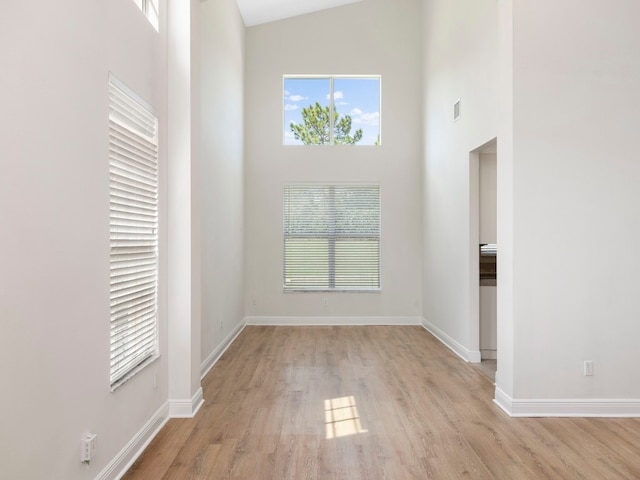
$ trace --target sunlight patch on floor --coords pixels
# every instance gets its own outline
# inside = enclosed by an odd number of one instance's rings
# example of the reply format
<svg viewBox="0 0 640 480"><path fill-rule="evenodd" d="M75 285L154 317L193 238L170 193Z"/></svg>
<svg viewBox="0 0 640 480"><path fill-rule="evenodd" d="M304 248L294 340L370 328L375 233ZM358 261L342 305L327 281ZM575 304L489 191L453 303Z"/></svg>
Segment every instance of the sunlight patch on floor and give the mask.
<svg viewBox="0 0 640 480"><path fill-rule="evenodd" d="M338 438L368 432L362 428L356 402L354 396L335 398L336 399L325 400L325 410L326 438L331 439Z"/></svg>

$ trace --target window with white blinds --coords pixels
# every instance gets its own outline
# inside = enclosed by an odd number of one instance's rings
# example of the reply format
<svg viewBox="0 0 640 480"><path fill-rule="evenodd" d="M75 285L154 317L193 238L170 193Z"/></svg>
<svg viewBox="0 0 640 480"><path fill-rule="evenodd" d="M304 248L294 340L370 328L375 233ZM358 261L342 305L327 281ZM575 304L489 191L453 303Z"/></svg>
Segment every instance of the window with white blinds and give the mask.
<svg viewBox="0 0 640 480"><path fill-rule="evenodd" d="M158 248L158 119L141 101L134 98L122 84L112 77L109 82L110 245L110 346L111 350L110 379L112 387L119 385L158 354L157 309Z"/></svg>
<svg viewBox="0 0 640 480"><path fill-rule="evenodd" d="M378 185L326 185L304 184L285 186L283 202L284 249L283 260L284 291L376 291L380 289L380 189Z"/></svg>

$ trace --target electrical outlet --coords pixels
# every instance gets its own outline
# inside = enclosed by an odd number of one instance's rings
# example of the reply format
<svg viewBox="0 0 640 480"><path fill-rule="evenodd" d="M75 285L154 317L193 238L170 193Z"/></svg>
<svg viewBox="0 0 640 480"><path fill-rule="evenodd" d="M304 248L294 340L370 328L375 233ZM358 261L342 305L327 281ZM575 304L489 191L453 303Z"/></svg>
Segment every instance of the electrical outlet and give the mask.
<svg viewBox="0 0 640 480"><path fill-rule="evenodd" d="M325 297L323 299L323 306L326 307L328 306L328 299L329 298Z"/></svg>
<svg viewBox="0 0 640 480"><path fill-rule="evenodd" d="M87 433L81 440L81 452L80 458L82 463L89 465L95 453L96 443L97 434Z"/></svg>
<svg viewBox="0 0 640 480"><path fill-rule="evenodd" d="M585 361L584 362L584 375L587 376L593 376L593 361L589 360Z"/></svg>

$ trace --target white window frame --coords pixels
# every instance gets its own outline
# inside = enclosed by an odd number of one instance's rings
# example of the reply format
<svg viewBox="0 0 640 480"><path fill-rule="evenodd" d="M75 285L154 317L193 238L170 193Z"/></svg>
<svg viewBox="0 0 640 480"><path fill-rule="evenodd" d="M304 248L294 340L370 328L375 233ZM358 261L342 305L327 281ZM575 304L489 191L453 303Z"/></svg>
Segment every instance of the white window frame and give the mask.
<svg viewBox="0 0 640 480"><path fill-rule="evenodd" d="M110 230L110 383L112 391L159 357L158 334L158 185L158 119L152 107L110 74L109 79L109 187L110 201L109 208Z"/></svg>
<svg viewBox="0 0 640 480"><path fill-rule="evenodd" d="M334 79L374 79L378 80L378 105L380 116L378 129L379 143L375 145L356 144L351 146L359 147L378 146L382 145L382 76L369 74L359 75L347 75L343 74L339 75L300 75L289 74L283 75L282 88L283 95L285 91L285 83L287 79L312 79L329 80L329 142L322 145L334 146L338 145L334 141L334 109L335 105L334 90ZM285 130L288 127L285 124L284 95L283 96L282 124L283 130L283 141ZM288 147L303 147L316 146L321 144L305 145L296 145L284 144Z"/></svg>
<svg viewBox="0 0 640 480"><path fill-rule="evenodd" d="M147 18L152 25L157 32L159 29L159 0L134 0L134 2Z"/></svg>
<svg viewBox="0 0 640 480"><path fill-rule="evenodd" d="M351 183L296 183L283 186L283 292L381 292L381 264L380 260L381 244L381 193L379 184ZM339 222L338 217L346 211L340 210L336 203L339 198L346 200L345 192L357 190L364 192L364 198L369 197L376 203L372 205L375 213L374 224L355 226L351 229L337 229ZM316 224L308 209L294 207L296 203L302 201L296 195L301 191L305 194L315 191L322 199L319 203L327 209L322 211L329 219L326 231L320 231L313 229ZM363 257L351 251L341 263L336 248L337 244L350 240L365 246L369 252L371 256L366 256L366 264L358 263ZM311 242L309 250L302 253L298 250L288 255L287 249L289 241L297 239L316 240L321 243L326 239L326 253ZM304 275L296 272L316 263L327 270L326 285L321 285L320 277L316 276L303 280ZM361 284L357 284L354 275L361 271L365 279ZM337 279L337 269L342 269L346 274L342 282ZM353 209L362 204L358 200L348 206ZM288 265L288 258L295 258L293 265ZM371 247L374 243L375 253L371 253ZM303 228L295 225L309 224ZM301 249L300 243L293 248ZM376 277L375 282L371 281L372 275ZM336 194L336 190L341 190L340 195ZM287 277L291 277L298 276L295 280ZM326 263L322 257L327 256ZM290 268L296 273L291 274Z"/></svg>

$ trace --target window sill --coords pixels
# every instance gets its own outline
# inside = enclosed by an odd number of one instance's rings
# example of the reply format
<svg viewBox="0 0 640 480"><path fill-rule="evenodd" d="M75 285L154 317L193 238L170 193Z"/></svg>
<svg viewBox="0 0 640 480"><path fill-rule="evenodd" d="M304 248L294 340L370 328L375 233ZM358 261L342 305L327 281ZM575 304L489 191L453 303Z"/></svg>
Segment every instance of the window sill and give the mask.
<svg viewBox="0 0 640 480"><path fill-rule="evenodd" d="M119 388L126 383L140 372L160 358L160 354L155 354L145 360L137 366L130 371L124 376L112 384L110 390L112 394Z"/></svg>
<svg viewBox="0 0 640 480"><path fill-rule="evenodd" d="M382 289L378 288L379 289L283 289L283 293L381 293Z"/></svg>

